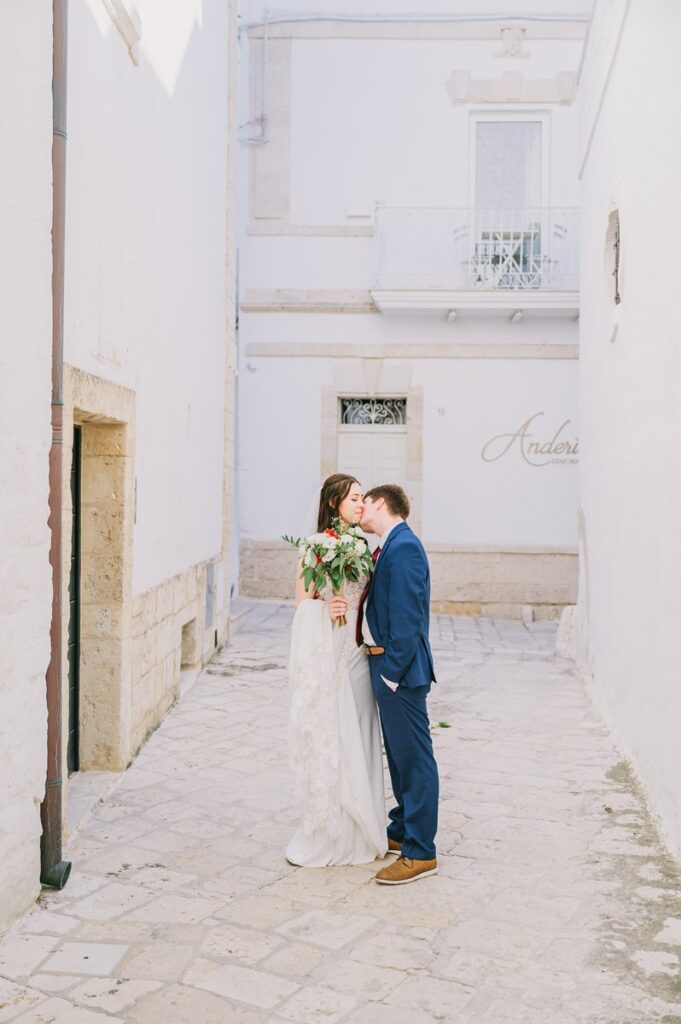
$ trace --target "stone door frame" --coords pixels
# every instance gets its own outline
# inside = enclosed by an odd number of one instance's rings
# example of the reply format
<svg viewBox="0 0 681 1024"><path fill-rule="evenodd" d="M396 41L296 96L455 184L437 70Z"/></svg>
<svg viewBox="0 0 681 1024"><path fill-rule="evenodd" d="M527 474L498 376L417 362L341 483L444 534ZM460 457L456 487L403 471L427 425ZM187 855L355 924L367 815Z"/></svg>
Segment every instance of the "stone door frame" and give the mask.
<svg viewBox="0 0 681 1024"><path fill-rule="evenodd" d="M410 525L415 532L420 534L422 525L423 436L423 386L396 387L374 391L367 390L362 379L358 388L344 387L339 384L329 387L322 388L321 405L321 479L338 471L339 405L340 398L351 397L379 398L384 397L406 397L407 404L406 446L407 450L406 475L406 489L411 505Z"/></svg>
<svg viewBox="0 0 681 1024"><path fill-rule="evenodd" d="M68 485L71 471L74 424L82 428L81 511L81 557L80 712L80 770L122 771L130 763L132 728L132 572L135 489L135 392L65 364L64 371L64 424L63 499L64 521L63 550L71 557L71 497ZM67 637L69 564L64 564L63 634ZM61 683L68 686L67 677Z"/></svg>

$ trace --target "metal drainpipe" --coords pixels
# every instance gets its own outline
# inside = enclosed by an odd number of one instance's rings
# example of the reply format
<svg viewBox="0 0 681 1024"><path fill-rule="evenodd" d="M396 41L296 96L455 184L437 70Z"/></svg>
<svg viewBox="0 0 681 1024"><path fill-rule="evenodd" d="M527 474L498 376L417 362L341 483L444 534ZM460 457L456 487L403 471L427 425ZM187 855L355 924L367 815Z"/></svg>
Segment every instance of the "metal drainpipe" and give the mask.
<svg viewBox="0 0 681 1024"><path fill-rule="evenodd" d="M46 675L47 721L47 768L45 797L41 805L42 836L41 841L41 884L60 889L66 885L72 864L62 859L62 521L63 407L63 331L65 220L66 120L67 42L68 0L53 0L53 135L52 158L53 188L52 249L52 440L49 458L49 524L51 532L50 561L52 568L52 615L50 636L51 656Z"/></svg>

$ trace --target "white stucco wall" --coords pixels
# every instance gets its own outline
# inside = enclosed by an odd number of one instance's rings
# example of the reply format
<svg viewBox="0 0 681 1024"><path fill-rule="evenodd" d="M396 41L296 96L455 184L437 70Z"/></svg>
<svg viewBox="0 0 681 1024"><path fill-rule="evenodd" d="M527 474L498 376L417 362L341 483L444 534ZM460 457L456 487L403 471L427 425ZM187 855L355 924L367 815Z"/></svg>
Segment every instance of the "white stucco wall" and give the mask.
<svg viewBox="0 0 681 1024"><path fill-rule="evenodd" d="M490 461L482 459L482 449L493 437L515 433L533 414L542 413L529 428L533 440L549 441L565 420L572 420L560 440L575 437L578 362L557 360L427 359L410 361L394 360L394 366L411 368L411 387L423 387L423 538L427 542L504 548L511 546L546 546L561 550L575 546L577 514L576 463L533 465L547 460L541 456L523 457L520 440L501 439L486 450ZM312 492L319 483L322 432L320 387L332 387L338 361L329 359L252 357L241 382L243 444L248 454L242 461L241 532L246 539L263 540L299 530Z"/></svg>
<svg viewBox="0 0 681 1024"><path fill-rule="evenodd" d="M558 71L577 67L582 40L535 40L527 44L533 55L518 69L516 62L502 62L492 54L499 46L488 40L452 40L294 39L292 57L292 109L295 120L291 156L291 220L296 223L345 223L349 210L363 208L373 211L375 202L401 206L472 206L468 136L472 111L485 112L481 104L453 106L445 86L453 68L470 70L475 79L495 79L501 70L521 70L532 78L551 78ZM571 141L574 107L556 105L550 110L551 130L546 206L577 206L577 185Z"/></svg>
<svg viewBox="0 0 681 1024"><path fill-rule="evenodd" d="M0 7L0 208L0 308L3 312L0 327L0 471L3 484L0 494L1 551L0 566L0 744L4 779L0 795L0 929L29 905L39 894L40 828L39 804L43 797L46 766L46 725L45 674L49 659L49 633L51 613L51 572L49 564L48 495L48 456L50 443L51 265L52 11L43 0L5 0Z"/></svg>
<svg viewBox="0 0 681 1024"><path fill-rule="evenodd" d="M245 540L264 541L298 529L313 488L319 485L322 444L321 388L333 388L348 366L342 346L352 343L377 358L381 345L412 345L409 359L386 355L412 387L423 389L422 456L422 533L427 544L577 551L577 463L531 466L523 459L518 441L498 462L484 462L481 449L491 437L516 431L535 413L533 440L549 441L564 422L571 421L561 439L577 439L577 359L516 358L519 345L577 345L575 316L532 318L511 325L508 312L501 316L458 316L453 324L440 314L390 317L379 313L283 312L276 308L276 289L295 294L302 303L351 293L368 301L376 273L376 238L371 236L375 204L422 207L466 207L474 203L471 167L472 115L542 115L547 126L544 203L558 208L579 206L577 118L573 104L452 104L445 83L454 69L469 70L474 79L495 80L506 71L521 72L530 80L550 80L560 71L577 71L584 40L562 25L555 38L528 38L529 58L499 58L499 22L490 38L449 38L453 30L442 26L439 38L423 39L393 24L378 38L358 38L382 29L330 21L312 28L305 25L271 28L269 74L276 64L279 86L266 95L272 146L281 152L278 164L265 147L243 146L241 172L240 293L246 307L240 314L240 531ZM438 344L507 347L509 358L419 358L417 350ZM260 114L258 98L249 95L249 61L256 61L259 45L242 34L242 123ZM334 14L419 15L413 4L382 1L368 8L348 1L334 7ZM429 5L428 12L477 17L501 11L499 5L453 3ZM531 3L522 13L588 15L589 3ZM257 203L279 189L289 197L282 217L264 216ZM265 356L263 346L309 345L309 356ZM243 21L263 16L265 4L244 3ZM251 172L271 160L259 194ZM284 69L287 42L275 36L290 31L290 73ZM256 311L258 296L274 296L268 312ZM282 522L273 522L272 494L282 508ZM338 346L331 357L319 358L319 344ZM297 10L314 15L320 5L307 3ZM501 4L508 14L518 13L513 4ZM242 132L257 137L257 123Z"/></svg>
<svg viewBox="0 0 681 1024"><path fill-rule="evenodd" d="M227 110L229 9L222 0L193 0L172 4L159 0L137 0L141 21L140 66L134 67L123 42L100 0L72 4L70 22L67 274L65 355L68 363L136 391L137 491L133 581L134 593L142 592L188 567L220 553L222 543L222 510L226 319Z"/></svg>
<svg viewBox="0 0 681 1024"><path fill-rule="evenodd" d="M583 514L582 567L578 615L581 657L592 675L594 693L646 787L676 853L681 852L681 758L679 752L681 633L678 627L681 500L678 468L681 461L681 362L677 240L681 226L681 193L679 189L681 101L678 86L678 39L681 28L681 10L675 0L662 0L652 8L641 0L632 0L617 51L618 35L627 4L599 4L586 63L582 138L585 146L593 135L583 174L581 431L585 442L581 470L581 501ZM614 341L613 304L604 258L607 218L613 203L621 210L622 300ZM611 54L617 54L607 83Z"/></svg>

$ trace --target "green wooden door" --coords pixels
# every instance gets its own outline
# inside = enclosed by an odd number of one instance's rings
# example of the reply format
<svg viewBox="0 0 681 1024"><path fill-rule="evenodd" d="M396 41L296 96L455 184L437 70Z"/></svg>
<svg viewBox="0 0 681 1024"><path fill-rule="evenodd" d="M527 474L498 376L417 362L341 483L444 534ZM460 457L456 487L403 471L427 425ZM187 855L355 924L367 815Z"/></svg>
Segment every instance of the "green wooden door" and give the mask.
<svg viewBox="0 0 681 1024"><path fill-rule="evenodd" d="M71 480L72 520L72 533L69 587L69 616L67 658L68 670L68 729L67 766L69 774L79 770L79 672L80 650L80 535L81 513L81 427L74 427Z"/></svg>

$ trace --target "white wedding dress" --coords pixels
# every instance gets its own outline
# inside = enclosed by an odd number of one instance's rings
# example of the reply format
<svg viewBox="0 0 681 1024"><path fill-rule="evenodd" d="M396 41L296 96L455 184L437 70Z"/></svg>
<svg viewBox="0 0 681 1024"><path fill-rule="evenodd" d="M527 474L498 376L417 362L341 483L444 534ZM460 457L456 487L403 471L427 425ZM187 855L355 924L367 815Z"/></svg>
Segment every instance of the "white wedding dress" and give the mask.
<svg viewBox="0 0 681 1024"><path fill-rule="evenodd" d="M357 608L367 579L345 583L344 595L348 603L347 626L333 625L326 606L333 595L328 585L317 600L303 599L296 611L293 624L289 670L291 694L289 763L294 777L294 790L300 813L300 823L286 850L286 858L293 864L310 867L362 864L384 856L387 848L384 784L379 718L371 686L367 653L355 643Z"/></svg>

